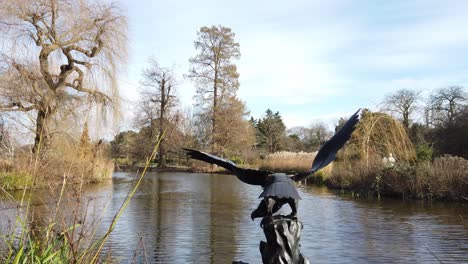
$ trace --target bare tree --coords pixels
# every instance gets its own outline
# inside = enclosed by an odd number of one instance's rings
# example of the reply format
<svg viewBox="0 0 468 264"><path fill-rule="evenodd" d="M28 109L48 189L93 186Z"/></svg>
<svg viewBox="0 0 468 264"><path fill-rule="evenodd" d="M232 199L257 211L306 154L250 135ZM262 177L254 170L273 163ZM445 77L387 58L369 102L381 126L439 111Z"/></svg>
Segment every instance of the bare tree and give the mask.
<svg viewBox="0 0 468 264"><path fill-rule="evenodd" d="M196 82L197 90L197 100L199 105L203 110L203 115L209 113L211 120L211 146L212 152L218 152L217 146L220 136L218 132L219 106L223 99L230 100L228 97L235 97L239 85L237 67L231 60L240 58L240 53L239 44L234 39L235 35L230 28L219 25L220 26L202 27L197 33L197 39L194 43L195 47L200 52L194 57L190 58L189 62L192 66L189 73L188 77Z"/></svg>
<svg viewBox="0 0 468 264"><path fill-rule="evenodd" d="M168 118L171 110L176 106L177 100L174 87L175 85L175 78L172 70L159 66L156 60L150 58L150 67L143 71L143 79L140 83L146 88L142 93L141 102L150 109L145 110L152 116L149 116L149 125L153 131L154 122L158 122L159 135L161 135L167 130L169 121ZM158 167L166 167L166 141L164 138L159 147L159 160ZM156 111L157 115L153 117L153 111Z"/></svg>
<svg viewBox="0 0 468 264"><path fill-rule="evenodd" d="M409 129L410 116L417 108L417 102L419 101L419 97L421 93L420 91L411 90L405 89L401 89L393 93L389 94L385 97L383 102L386 108L386 110L398 113L401 117L402 122L406 129Z"/></svg>
<svg viewBox="0 0 468 264"><path fill-rule="evenodd" d="M60 113L69 102L79 102L87 99L100 105L110 105L117 102L118 94L116 79L118 67L126 57L126 18L120 15L116 6L92 1L54 0L4 0L0 8L0 24L3 36L9 43L4 44L0 61L3 70L2 74L4 81L0 88L0 111L35 112L35 139L33 152L37 152L42 141L46 147L50 139L50 122L54 115Z"/></svg>
<svg viewBox="0 0 468 264"><path fill-rule="evenodd" d="M8 159L11 164L15 155L18 144L7 127L6 126L3 116L0 116L0 157Z"/></svg>
<svg viewBox="0 0 468 264"><path fill-rule="evenodd" d="M433 120L433 123L441 125L446 127L453 125L458 114L462 112L467 103L468 98L466 93L463 87L459 86L449 86L451 87L442 88L435 91L430 97L430 103L428 112Z"/></svg>
<svg viewBox="0 0 468 264"><path fill-rule="evenodd" d="M322 122L318 122L311 124L305 141L308 148L310 148L315 151L319 149L332 135L331 131L328 129L326 124Z"/></svg>

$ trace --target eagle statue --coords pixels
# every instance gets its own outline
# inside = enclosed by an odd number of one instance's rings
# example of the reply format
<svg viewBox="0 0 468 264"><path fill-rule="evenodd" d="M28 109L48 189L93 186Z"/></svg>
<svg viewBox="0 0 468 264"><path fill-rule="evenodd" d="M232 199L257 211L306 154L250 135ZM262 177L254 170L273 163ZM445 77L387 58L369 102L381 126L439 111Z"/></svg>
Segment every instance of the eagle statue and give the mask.
<svg viewBox="0 0 468 264"><path fill-rule="evenodd" d="M226 169L236 176L240 180L248 184L255 185L259 185L263 187L263 191L258 198L263 198L257 208L252 212L251 216L252 220L261 217L271 216L279 210L286 203L290 205L292 211L289 217L296 218L297 212L298 200L301 199L297 190L295 182L301 181L313 175L313 174L326 166L336 158L336 154L344 145L351 136L359 120L359 108L348 120L319 150L313 162L310 170L290 176L284 173L277 173L266 170L258 170L239 167L231 161L211 154L196 150L184 148L187 154L190 158L217 165Z"/></svg>

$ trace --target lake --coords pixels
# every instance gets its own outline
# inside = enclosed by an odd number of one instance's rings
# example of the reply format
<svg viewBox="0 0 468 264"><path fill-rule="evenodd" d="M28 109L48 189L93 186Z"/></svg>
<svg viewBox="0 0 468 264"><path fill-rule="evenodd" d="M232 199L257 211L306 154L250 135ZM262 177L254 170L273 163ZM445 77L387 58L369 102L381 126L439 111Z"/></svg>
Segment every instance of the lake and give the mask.
<svg viewBox="0 0 468 264"><path fill-rule="evenodd" d="M117 262L128 263L134 260L140 263L230 263L234 260L252 263L261 263L261 256L258 247L260 240L265 240L259 218L255 222L250 219L250 213L258 206L261 187L247 185L230 175L194 173L151 173L147 175L119 221L106 246L106 250L112 250L112 256ZM301 252L313 263L468 263L468 204L409 201L394 199L378 199L355 198L335 192L323 187L301 186L299 190L301 197L298 216L304 226L301 239ZM134 173L115 173L112 182L85 186L80 214L86 214L86 223L99 227L94 238L104 234L115 213L119 209L133 182ZM0 202L0 231L5 234L13 221L17 208L14 202L4 196ZM48 215L55 210L48 189L36 193L32 203L38 215ZM65 218L70 218L66 200L73 200L75 194L69 192L61 205ZM289 213L289 207L285 206L284 213ZM20 193L12 195L18 199Z"/></svg>

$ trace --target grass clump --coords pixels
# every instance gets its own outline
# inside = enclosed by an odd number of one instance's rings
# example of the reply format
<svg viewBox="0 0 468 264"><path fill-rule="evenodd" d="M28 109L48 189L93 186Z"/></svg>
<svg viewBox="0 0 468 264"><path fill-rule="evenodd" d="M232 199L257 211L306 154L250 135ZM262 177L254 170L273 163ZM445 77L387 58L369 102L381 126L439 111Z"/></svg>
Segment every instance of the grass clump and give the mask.
<svg viewBox="0 0 468 264"><path fill-rule="evenodd" d="M70 253L73 251L68 240L68 234L66 234L72 230L71 228L47 240L38 239L37 237L32 237L30 232L28 233L23 242L16 245L10 245L10 251L8 256L4 260L4 264L29 263L70 263ZM47 232L52 232L51 228L48 228Z"/></svg>
<svg viewBox="0 0 468 264"><path fill-rule="evenodd" d="M32 186L33 180L32 176L28 173L24 172L19 172L13 171L11 172L0 172L0 188L1 188L6 191L11 191L30 188Z"/></svg>

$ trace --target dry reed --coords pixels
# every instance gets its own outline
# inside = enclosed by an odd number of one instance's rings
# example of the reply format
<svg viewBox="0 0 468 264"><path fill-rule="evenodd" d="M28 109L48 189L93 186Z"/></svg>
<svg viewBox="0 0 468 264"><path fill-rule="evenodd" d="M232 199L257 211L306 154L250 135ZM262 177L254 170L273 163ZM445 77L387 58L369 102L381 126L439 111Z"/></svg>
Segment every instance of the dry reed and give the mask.
<svg viewBox="0 0 468 264"><path fill-rule="evenodd" d="M299 152L291 152L283 151L270 154L260 161L259 165L260 169L263 169L277 172L294 173L303 172L307 171L311 169L312 163L317 153ZM321 170L325 175L330 175L333 165L330 164Z"/></svg>
<svg viewBox="0 0 468 264"><path fill-rule="evenodd" d="M327 180L328 186L332 188L350 190L366 194L375 195L395 196L404 198L427 199L468 200L468 160L457 157L444 156L437 158L432 162L416 163L410 163L402 161L397 161L393 167L384 166L381 161L376 159L372 160L368 163L364 161L357 161L353 163L336 162L331 175Z"/></svg>
<svg viewBox="0 0 468 264"><path fill-rule="evenodd" d="M160 142L162 135L154 147L152 155L148 160L144 169L135 182L109 226L106 233L102 237L94 238L101 219L87 219L87 209L89 202L85 204L82 199L83 185L94 180L98 177L108 177L107 173L103 176L100 173L107 168L107 162L97 162L98 149L84 151L84 147L71 144L56 145L51 150L45 153L37 153L33 163L25 163L32 169L29 174L33 176L33 187L40 186L40 182L47 178L46 184L53 186L57 184L51 181L58 181L61 185L60 191L56 193L56 188L50 188L50 204L44 204L46 212L40 215L36 214L34 207L31 207L31 199L35 194L36 188L28 196L24 190L17 208L14 225L10 234L5 234L3 241L7 245L6 252L0 252L0 262L5 263L87 263L110 262L110 254L103 254L103 248L110 234L114 229L120 217L135 193L149 165L149 161L153 159ZM68 164L59 163L67 160ZM59 179L58 173L63 173ZM107 208L101 208L103 212ZM49 171L55 169L60 171ZM42 154L41 158L36 158ZM87 176L90 172L92 176ZM96 175L97 171L101 172Z"/></svg>

